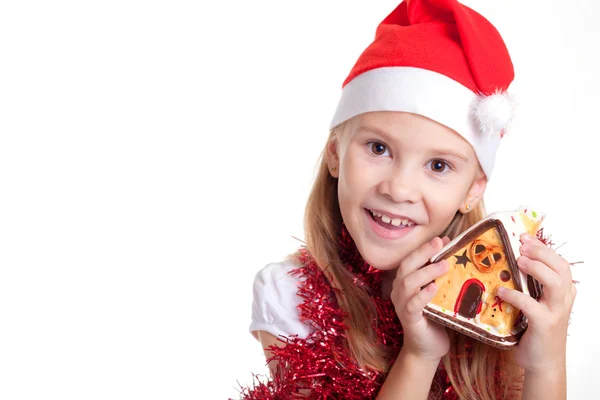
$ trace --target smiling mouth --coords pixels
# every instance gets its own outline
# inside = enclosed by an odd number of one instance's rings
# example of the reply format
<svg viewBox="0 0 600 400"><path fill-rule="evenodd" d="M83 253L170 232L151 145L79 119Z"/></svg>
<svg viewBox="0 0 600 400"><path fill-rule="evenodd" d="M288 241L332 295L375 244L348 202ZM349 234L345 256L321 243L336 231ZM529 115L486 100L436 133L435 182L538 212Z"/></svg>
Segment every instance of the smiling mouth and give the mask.
<svg viewBox="0 0 600 400"><path fill-rule="evenodd" d="M417 225L416 223L406 218L391 218L391 217L373 210L365 209L370 215L373 220L379 225L385 228L394 230L397 229L401 229Z"/></svg>

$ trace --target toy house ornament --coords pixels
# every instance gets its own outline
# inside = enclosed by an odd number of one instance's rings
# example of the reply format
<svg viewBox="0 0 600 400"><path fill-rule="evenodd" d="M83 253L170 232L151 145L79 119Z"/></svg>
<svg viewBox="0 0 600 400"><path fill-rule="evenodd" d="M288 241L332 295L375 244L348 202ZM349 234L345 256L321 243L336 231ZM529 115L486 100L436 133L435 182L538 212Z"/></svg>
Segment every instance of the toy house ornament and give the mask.
<svg viewBox="0 0 600 400"><path fill-rule="evenodd" d="M539 300L541 293L541 285L535 279L519 270L516 261L520 254L520 235L527 232L535 237L545 216L542 213L527 207L521 207L517 211L493 213L467 230L445 246L439 253L430 259L430 264L446 259L450 265L449 271L443 276L435 280L438 291L435 296L424 309L425 316L439 323L493 346L500 348L509 348L517 344L527 325L527 320L521 312L513 306L501 300L497 295L497 291L500 286L521 291Z"/></svg>

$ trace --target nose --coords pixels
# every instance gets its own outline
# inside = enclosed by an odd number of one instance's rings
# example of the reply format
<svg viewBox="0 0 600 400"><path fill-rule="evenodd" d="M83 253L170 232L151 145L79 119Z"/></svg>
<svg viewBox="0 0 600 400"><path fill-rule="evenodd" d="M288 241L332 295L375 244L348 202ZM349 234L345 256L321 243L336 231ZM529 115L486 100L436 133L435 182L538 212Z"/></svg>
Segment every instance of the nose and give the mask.
<svg viewBox="0 0 600 400"><path fill-rule="evenodd" d="M421 199L421 188L419 184L418 172L406 167L399 167L397 168L391 168L382 179L379 185L379 193L396 203L408 202L415 203Z"/></svg>

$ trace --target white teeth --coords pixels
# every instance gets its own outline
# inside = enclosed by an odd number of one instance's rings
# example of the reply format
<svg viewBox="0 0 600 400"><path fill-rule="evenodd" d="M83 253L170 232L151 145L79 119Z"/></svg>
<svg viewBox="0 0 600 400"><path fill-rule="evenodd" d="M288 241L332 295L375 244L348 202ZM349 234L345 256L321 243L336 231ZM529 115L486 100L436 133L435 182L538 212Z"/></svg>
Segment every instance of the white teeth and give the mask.
<svg viewBox="0 0 600 400"><path fill-rule="evenodd" d="M407 219L393 219L388 216L382 214L372 210L368 210L372 213L371 214L377 217L380 217L384 223L390 223L395 226L399 226L401 225L409 227L414 225L416 224L412 222Z"/></svg>

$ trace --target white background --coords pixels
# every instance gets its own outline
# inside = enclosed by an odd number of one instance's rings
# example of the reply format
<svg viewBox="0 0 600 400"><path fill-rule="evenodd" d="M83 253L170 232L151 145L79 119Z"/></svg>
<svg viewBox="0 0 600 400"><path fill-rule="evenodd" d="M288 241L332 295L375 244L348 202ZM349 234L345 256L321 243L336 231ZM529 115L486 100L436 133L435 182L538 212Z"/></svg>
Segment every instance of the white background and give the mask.
<svg viewBox="0 0 600 400"><path fill-rule="evenodd" d="M361 51L371 42L377 24L397 5L397 1L248 1L204 3L197 1L17 1L0 2L0 399L222 399L236 396L236 382L249 383L252 373L265 373L261 347L246 330L250 321L252 278L260 268L294 250L299 244L292 236L302 238L302 214L313 173L343 81ZM510 136L505 137L486 197L488 211L512 209L527 203L547 213L546 225L568 260L586 262L572 268L580 283L568 341L569 399L598 399L598 338L592 326L597 320L599 267L595 256L598 234L597 200L591 192L598 190L598 121L600 6L593 1L477 1L467 2L497 25L511 51L517 76L512 89L520 100L520 115Z"/></svg>

